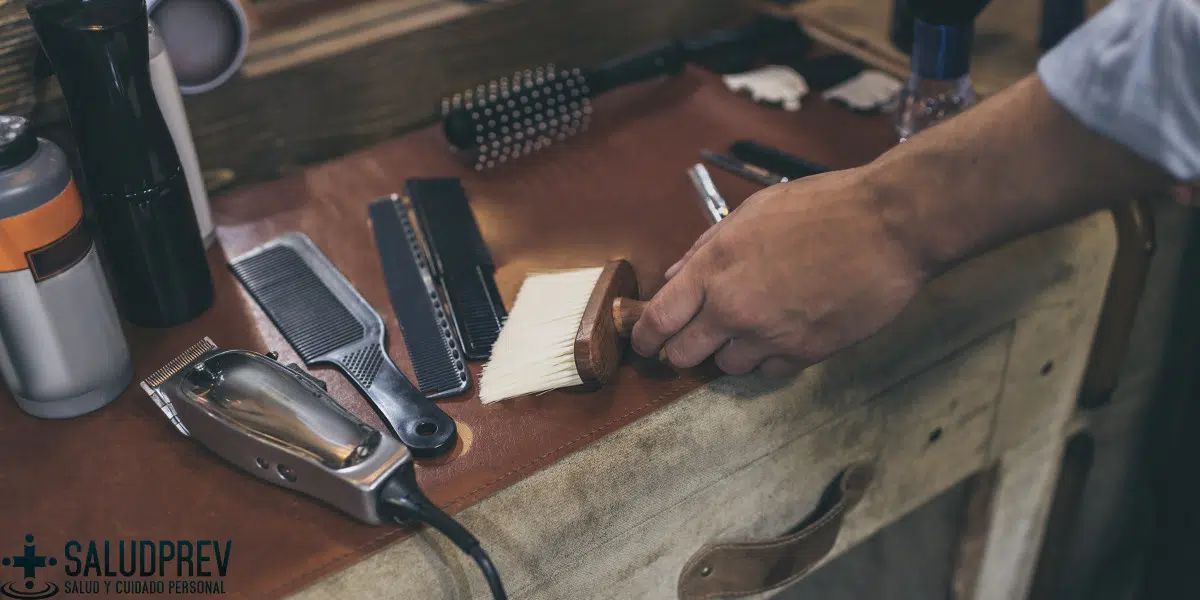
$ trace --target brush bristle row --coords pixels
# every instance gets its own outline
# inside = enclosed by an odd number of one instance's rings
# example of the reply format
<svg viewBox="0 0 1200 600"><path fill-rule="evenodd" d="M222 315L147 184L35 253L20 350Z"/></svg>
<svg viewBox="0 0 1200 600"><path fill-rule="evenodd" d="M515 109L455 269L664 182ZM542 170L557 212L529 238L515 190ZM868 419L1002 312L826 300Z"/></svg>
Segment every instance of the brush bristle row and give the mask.
<svg viewBox="0 0 1200 600"><path fill-rule="evenodd" d="M532 274L522 284L509 315L493 347L490 361L483 367L479 382L481 402L487 404L510 398L583 384L575 363L574 346L583 315L604 268L586 268L564 271Z"/></svg>
<svg viewBox="0 0 1200 600"><path fill-rule="evenodd" d="M473 147L464 149L475 155L475 169L482 171L532 153L586 130L591 116L590 91L586 77L579 69L563 70L549 65L515 73L511 78L502 78L455 95L443 101L443 117L463 119L463 130L473 133Z"/></svg>

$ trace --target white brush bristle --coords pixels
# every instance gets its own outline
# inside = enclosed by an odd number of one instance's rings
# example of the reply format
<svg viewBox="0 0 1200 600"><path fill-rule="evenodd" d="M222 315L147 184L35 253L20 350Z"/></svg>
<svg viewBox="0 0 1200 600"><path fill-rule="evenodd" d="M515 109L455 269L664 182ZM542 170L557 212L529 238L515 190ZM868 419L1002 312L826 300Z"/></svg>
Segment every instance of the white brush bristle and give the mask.
<svg viewBox="0 0 1200 600"><path fill-rule="evenodd" d="M585 309L604 268L598 267L528 275L519 291L512 308L492 348L490 360L482 368L479 384L481 402L487 404L510 398L582 384L575 362L574 344Z"/></svg>

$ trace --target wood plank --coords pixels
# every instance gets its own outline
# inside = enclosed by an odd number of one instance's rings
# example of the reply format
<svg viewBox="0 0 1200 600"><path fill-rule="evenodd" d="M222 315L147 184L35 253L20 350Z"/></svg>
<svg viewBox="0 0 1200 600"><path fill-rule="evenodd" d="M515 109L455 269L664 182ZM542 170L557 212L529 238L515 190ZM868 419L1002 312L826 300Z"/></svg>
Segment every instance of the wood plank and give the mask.
<svg viewBox="0 0 1200 600"><path fill-rule="evenodd" d="M721 0L666 0L650 3L633 0L583 0L567 3L550 0L517 0L486 6L469 6L452 1L390 0L360 5L344 13L296 29L274 32L255 41L241 78L212 93L186 99L199 155L205 169L215 173L214 180L234 185L277 177L294 169L342 155L430 123L437 117L442 96L514 71L549 62L588 66L670 37L691 35L736 23L749 10ZM353 25L372 15L380 17L374 26L357 28Z"/></svg>
<svg viewBox="0 0 1200 600"><path fill-rule="evenodd" d="M355 4L287 28L262 28L253 38L241 73L218 90L184 98L198 155L211 190L276 178L303 166L334 158L427 125L438 118L442 97L491 79L550 62L587 67L673 37L686 37L739 24L754 13L747 5L721 0L573 0L512 0L484 5L453 0L381 0ZM26 114L34 104L28 91L36 42L19 5L0 0L0 38L13 49L0 63L1 104L5 111ZM38 123L63 128L67 122L59 88L51 79L38 110Z"/></svg>

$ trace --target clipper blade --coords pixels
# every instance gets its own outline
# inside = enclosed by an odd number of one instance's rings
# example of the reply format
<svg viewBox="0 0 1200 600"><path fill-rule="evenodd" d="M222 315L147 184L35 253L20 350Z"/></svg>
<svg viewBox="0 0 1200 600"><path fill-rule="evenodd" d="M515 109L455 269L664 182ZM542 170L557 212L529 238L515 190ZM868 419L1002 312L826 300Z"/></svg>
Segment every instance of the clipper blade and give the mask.
<svg viewBox="0 0 1200 600"><path fill-rule="evenodd" d="M491 168L538 151L587 129L592 109L590 100L591 91L587 77L580 69L559 69L552 64L515 73L511 78L501 78L443 99L442 106L444 135L454 149L471 162L477 171Z"/></svg>
<svg viewBox="0 0 1200 600"><path fill-rule="evenodd" d="M147 378L140 383L140 387L155 403L164 414L176 427L182 434L190 436L189 432L179 419L175 409L166 395L159 391L159 387L173 376L205 354L218 348L210 338L205 338L188 348L182 353L154 372Z"/></svg>

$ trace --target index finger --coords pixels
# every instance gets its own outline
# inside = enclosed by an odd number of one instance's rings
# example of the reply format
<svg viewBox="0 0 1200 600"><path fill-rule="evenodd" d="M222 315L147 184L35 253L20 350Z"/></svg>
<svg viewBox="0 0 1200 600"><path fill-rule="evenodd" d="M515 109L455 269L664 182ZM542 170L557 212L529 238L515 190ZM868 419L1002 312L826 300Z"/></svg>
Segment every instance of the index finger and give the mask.
<svg viewBox="0 0 1200 600"><path fill-rule="evenodd" d="M703 305L704 294L703 287L696 270L685 265L682 270L666 283L647 303L643 313L631 332L631 341L634 351L645 357L655 357L668 339L677 333L693 319Z"/></svg>
<svg viewBox="0 0 1200 600"><path fill-rule="evenodd" d="M682 257L667 269L665 276L667 279L671 279L695 253L711 239L717 233L719 229L733 218L734 213L730 213L727 217L711 226L700 235Z"/></svg>

